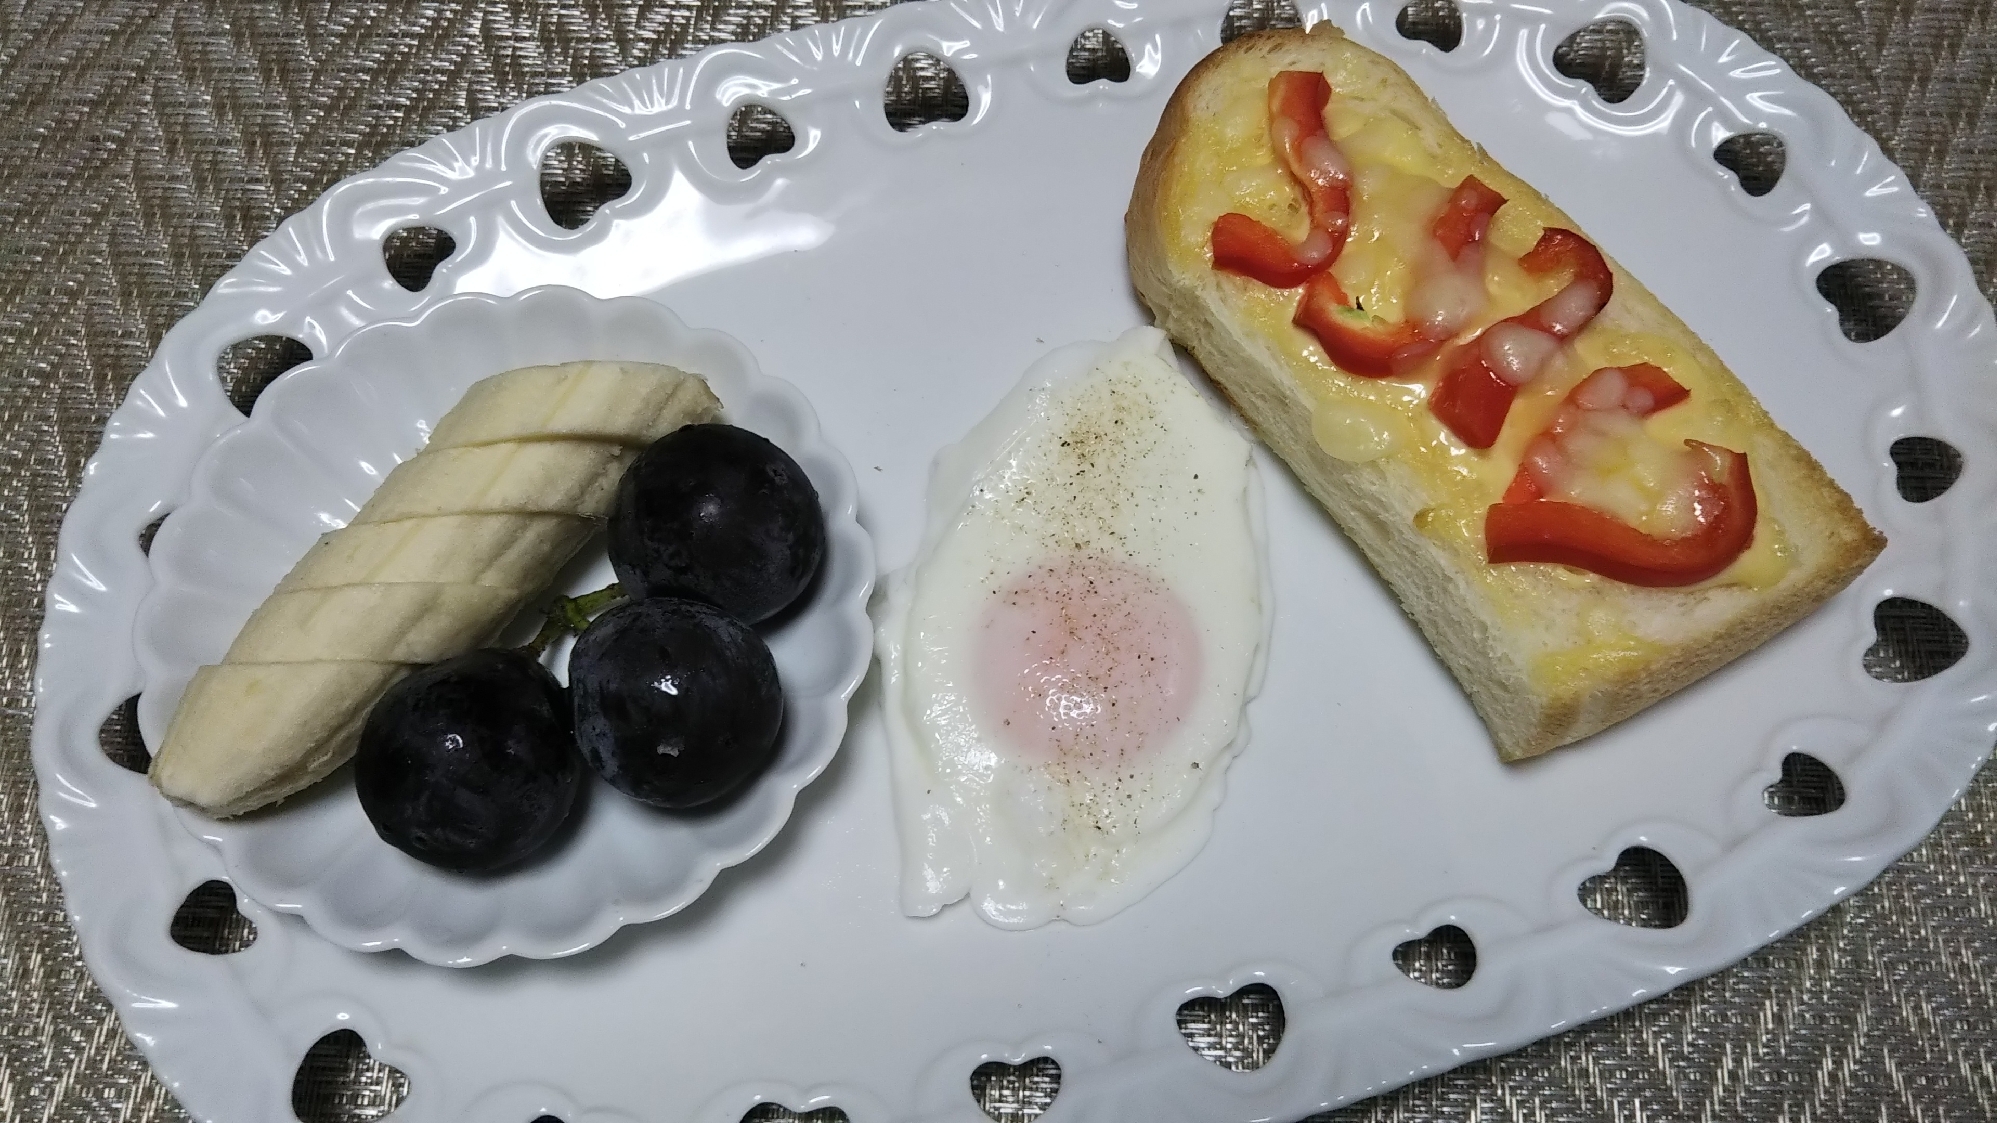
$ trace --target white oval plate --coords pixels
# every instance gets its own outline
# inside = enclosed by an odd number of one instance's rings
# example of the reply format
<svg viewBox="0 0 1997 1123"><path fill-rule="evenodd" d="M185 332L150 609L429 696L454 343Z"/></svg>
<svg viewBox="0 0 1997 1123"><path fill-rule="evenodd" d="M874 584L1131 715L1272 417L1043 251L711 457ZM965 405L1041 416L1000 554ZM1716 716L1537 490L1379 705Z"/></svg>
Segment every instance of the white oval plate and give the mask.
<svg viewBox="0 0 1997 1123"><path fill-rule="evenodd" d="M138 714L147 745L157 745L194 670L218 661L250 614L317 537L351 519L389 469L418 451L437 421L474 381L511 369L584 358L665 363L703 376L722 402L726 420L766 436L797 459L818 490L828 529L828 558L805 609L765 632L785 687L787 719L771 769L721 811L694 816L660 814L592 779L575 828L552 852L502 876L466 877L424 865L381 841L362 812L347 769L270 810L223 822L180 808L182 825L217 848L228 880L263 906L299 915L321 936L356 951L399 948L428 963L466 967L508 954L544 958L581 952L623 925L669 916L698 897L717 873L760 850L785 823L797 792L823 770L845 735L848 700L867 669L872 642L866 608L875 575L870 539L855 521L856 489L848 462L823 439L810 405L795 388L762 374L746 348L721 332L691 330L660 303L638 298L599 300L572 288L540 288L502 299L473 293L430 304L412 320L377 323L348 335L331 356L288 372L259 396L250 419L213 443L194 468L187 502L163 523L149 553L154 585L140 606L134 640L145 687ZM601 588L615 579L600 547L594 545L563 574L570 595Z"/></svg>
<svg viewBox="0 0 1997 1123"><path fill-rule="evenodd" d="M113 419L61 535L42 646L34 745L52 851L87 959L132 1034L194 1114L233 1121L284 1118L298 1058L328 1029L351 1026L412 1081L400 1118L524 1123L545 1110L571 1123L645 1118L735 1123L754 1102L842 1106L857 1123L913 1118L982 1121L967 1080L979 1062L1053 1055L1064 1074L1047 1119L1292 1119L1607 1013L1734 961L1849 894L1926 833L1990 748L1996 711L1990 510L1997 509L1997 326L1962 257L1902 178L1829 98L1712 17L1672 0L1502 0L1465 6L1464 43L1448 56L1392 30L1397 5L1351 0L1306 7L1407 66L1468 134L1545 192L1709 340L1893 541L1851 589L1755 654L1589 744L1513 769L1498 764L1463 697L1364 565L1275 464L1264 461L1276 619L1265 682L1206 849L1163 887L1102 925L999 932L959 907L917 922L896 911L896 846L878 718L867 711L775 842L674 917L628 929L582 956L441 971L400 956L344 952L289 918L252 905L257 944L219 959L181 951L165 931L185 892L223 867L148 788L98 751L98 723L145 681L131 654L134 610L152 580L134 536L184 496L192 464L236 417L213 373L222 346L263 330L293 333L323 355L361 324L406 317L445 294L570 283L599 295L654 294L685 319L742 338L765 370L802 388L860 479L860 516L890 568L913 555L930 455L963 434L1042 353L1143 322L1124 273L1121 220L1137 158L1175 81L1219 41L1220 0L967 0L910 5L597 81L439 138L337 186L248 256L172 333ZM1178 1004L1256 981L1281 993L1289 1028L1268 1066L1237 1074L1196 1055L1175 1028ZM1968 655L1925 682L1884 684L1861 670L1877 602L1899 594L1938 605L1968 634ZM1690 917L1670 930L1628 929L1585 911L1575 887L1638 843L1666 853L1690 882ZM1910 316L1879 342L1850 344L1813 282L1826 263L1863 255L1899 261L1920 286ZM632 168L634 188L579 232L553 226L535 199L539 156L567 138L602 143ZM1612 107L1550 65L1560 39L1604 14L1629 18L1643 31L1650 75L1633 98ZM896 134L880 108L888 71L913 49L947 57L971 93L967 119ZM1395 970L1392 947L1449 922L1477 940L1477 974L1459 990L1430 990ZM1792 749L1818 756L1843 777L1848 802L1820 818L1780 818L1761 799ZM1938 436L1968 453L1961 480L1933 503L1901 501L1888 448L1902 435ZM422 296L396 288L380 260L380 238L411 222L444 226L460 248ZM1788 169L1772 194L1750 199L1710 155L1723 136L1763 128L1785 139ZM743 172L724 152L728 114L753 100L789 118L798 146ZM1091 25L1113 29L1134 64L1128 83L1072 86L1063 65L1071 38Z"/></svg>

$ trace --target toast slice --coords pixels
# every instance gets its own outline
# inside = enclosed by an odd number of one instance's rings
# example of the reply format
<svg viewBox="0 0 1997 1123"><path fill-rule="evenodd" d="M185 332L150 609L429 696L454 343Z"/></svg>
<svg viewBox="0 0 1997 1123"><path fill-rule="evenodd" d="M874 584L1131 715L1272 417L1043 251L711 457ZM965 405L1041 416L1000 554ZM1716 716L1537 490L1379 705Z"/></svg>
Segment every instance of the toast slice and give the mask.
<svg viewBox="0 0 1997 1123"><path fill-rule="evenodd" d="M1553 304L1564 278L1520 267L1550 228L1587 233L1459 133L1402 69L1322 22L1313 29L1248 34L1202 60L1177 88L1143 157L1125 225L1134 286L1163 329L1187 350L1369 559L1465 690L1504 760L1524 759L1585 737L1652 705L1771 638L1843 589L1886 543L1809 453L1780 429L1718 356L1628 273L1608 261L1613 295L1527 377L1488 448L1475 448L1439 417L1435 386L1500 320ZM1745 456L1751 471L1751 539L1715 575L1656 588L1550 561L1488 561L1486 522L1496 504L1517 501L1522 465L1594 371L1650 364L1690 394L1627 425L1644 445L1682 458L1702 443ZM1465 176L1473 176L1506 199L1479 231L1484 249L1464 267L1482 273L1485 301L1430 355L1363 377L1333 362L1320 335L1293 323L1302 290L1215 267L1212 247L1221 214L1242 214L1302 247L1320 212L1272 141L1272 78L1297 71L1323 73L1332 92L1322 120L1351 184L1348 238L1329 268L1356 321L1411 322L1436 302L1417 291L1428 240ZM1650 508L1630 508L1635 469L1595 462L1580 477L1627 525L1653 526Z"/></svg>

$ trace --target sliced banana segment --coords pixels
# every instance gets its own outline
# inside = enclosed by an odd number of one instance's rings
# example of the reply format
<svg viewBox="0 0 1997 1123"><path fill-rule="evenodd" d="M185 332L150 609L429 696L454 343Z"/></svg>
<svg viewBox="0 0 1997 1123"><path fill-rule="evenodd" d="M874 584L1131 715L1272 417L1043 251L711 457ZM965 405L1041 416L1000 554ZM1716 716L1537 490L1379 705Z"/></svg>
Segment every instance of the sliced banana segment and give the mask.
<svg viewBox="0 0 1997 1123"><path fill-rule="evenodd" d="M520 440L577 439L645 447L655 438L648 436L651 418L698 411L701 400L712 400L703 382L687 381L634 386L625 373L632 363L585 362L515 370L502 379L486 379L472 386L456 408L438 423L426 447L432 449L469 447Z"/></svg>
<svg viewBox="0 0 1997 1123"><path fill-rule="evenodd" d="M443 516L350 526L322 537L277 586L277 593L363 583L437 582L487 585L509 589L536 589L546 556L596 529L595 521L578 516L497 513Z"/></svg>
<svg viewBox="0 0 1997 1123"><path fill-rule="evenodd" d="M324 777L352 755L365 714L376 698L409 669L404 665L372 662L205 665L196 672L179 704L165 744L151 765L150 779L166 795L220 817L233 816L275 801Z"/></svg>
<svg viewBox="0 0 1997 1123"><path fill-rule="evenodd" d="M568 440L524 440L465 448L430 449L394 468L353 521L354 525L467 513L569 514L606 518L622 471L644 446Z"/></svg>
<svg viewBox="0 0 1997 1123"><path fill-rule="evenodd" d="M201 668L187 687L149 773L165 795L221 818L278 801L322 778L350 757L370 706L410 666L444 659L488 642L550 581L607 515L623 468L645 445L678 427L717 417L720 405L701 379L670 367L626 362L583 362L511 371L480 381L440 420L427 447L391 472L348 527L321 538L248 620L220 664Z"/></svg>
<svg viewBox="0 0 1997 1123"><path fill-rule="evenodd" d="M275 663L333 661L366 661L417 664L437 662L490 642L534 588L510 589L477 584L404 583L355 585L275 593L267 598L236 638L224 659L228 663Z"/></svg>

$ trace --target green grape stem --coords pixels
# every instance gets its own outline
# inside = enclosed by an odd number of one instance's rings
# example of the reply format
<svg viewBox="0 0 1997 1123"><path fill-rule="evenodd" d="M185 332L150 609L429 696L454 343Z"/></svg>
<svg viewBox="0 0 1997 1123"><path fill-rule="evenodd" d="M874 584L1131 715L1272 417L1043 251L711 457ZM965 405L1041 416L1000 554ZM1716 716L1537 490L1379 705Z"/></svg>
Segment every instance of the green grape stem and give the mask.
<svg viewBox="0 0 1997 1123"><path fill-rule="evenodd" d="M557 596L548 608L543 625L533 639L519 649L530 657L539 658L548 647L565 634L581 634L589 625L593 617L625 599L620 585L614 582L604 588L575 597Z"/></svg>

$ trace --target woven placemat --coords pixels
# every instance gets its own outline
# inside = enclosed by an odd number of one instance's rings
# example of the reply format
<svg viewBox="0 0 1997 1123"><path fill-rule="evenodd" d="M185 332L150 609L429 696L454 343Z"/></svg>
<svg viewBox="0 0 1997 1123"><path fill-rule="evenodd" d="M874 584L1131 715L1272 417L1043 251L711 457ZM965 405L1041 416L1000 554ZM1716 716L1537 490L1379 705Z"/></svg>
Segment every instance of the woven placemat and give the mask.
<svg viewBox="0 0 1997 1123"><path fill-rule="evenodd" d="M81 964L48 866L27 749L34 647L58 524L105 420L166 330L256 241L342 176L527 97L705 47L878 9L866 0L334 0L212 3L32 1L0 4L0 341L8 360L0 393L0 562L5 644L0 666L0 1116L11 1119L156 1121L186 1117L129 1044ZM1997 1119L1997 779L1986 771L1926 842L1856 898L1732 969L1600 1022L1320 1118L1348 1121ZM1834 95L1904 169L1969 255L1986 294L1997 292L1997 19L1989 0L1714 0L1707 6ZM353 1034L334 1034L316 1046L299 1067L293 1107L306 1123L375 1118L407 1094L401 1075L368 1059ZM1179 1019L1192 1045L1232 1068L1256 1068L1281 1044L1282 1010L1272 991L1189 1004ZM1923 678L1961 655L1961 634L1926 606L1910 601L1883 605L1869 668L1881 678ZM1675 872L1637 859L1589 888L1592 907L1637 922L1664 922L1684 903ZM1880 334L1904 313L1910 291L1892 270L1853 269L1826 286L1854 339ZM1642 78L1641 44L1611 26L1563 45L1558 65L1614 97ZM558 217L574 223L629 182L615 164L583 149L550 163L543 187ZM1006 1123L1038 1115L1059 1081L1050 1066L981 1070L972 1083L989 1112ZM196 950L225 951L255 937L216 882L194 894L172 935ZM962 91L941 68L918 65L898 73L886 94L898 121L962 115ZM1895 450L1909 499L1938 493L1961 466L1955 449L1918 440ZM1446 931L1397 957L1412 976L1439 985L1459 984L1473 966ZM299 354L250 346L229 357L233 388L244 401ZM1405 33L1445 45L1459 26L1449 0L1417 0L1399 22ZM731 141L740 162L789 145L780 121L741 120ZM1780 151L1746 142L1727 154L1749 188L1780 175ZM1835 779L1802 772L1783 790L1789 811L1820 809L1839 797ZM1285 4L1243 0L1230 23L1236 30L1293 20ZM396 247L399 274L417 279L447 248L418 240ZM1070 62L1081 75L1116 72L1115 44L1090 39ZM107 749L143 768L126 714L106 725Z"/></svg>

